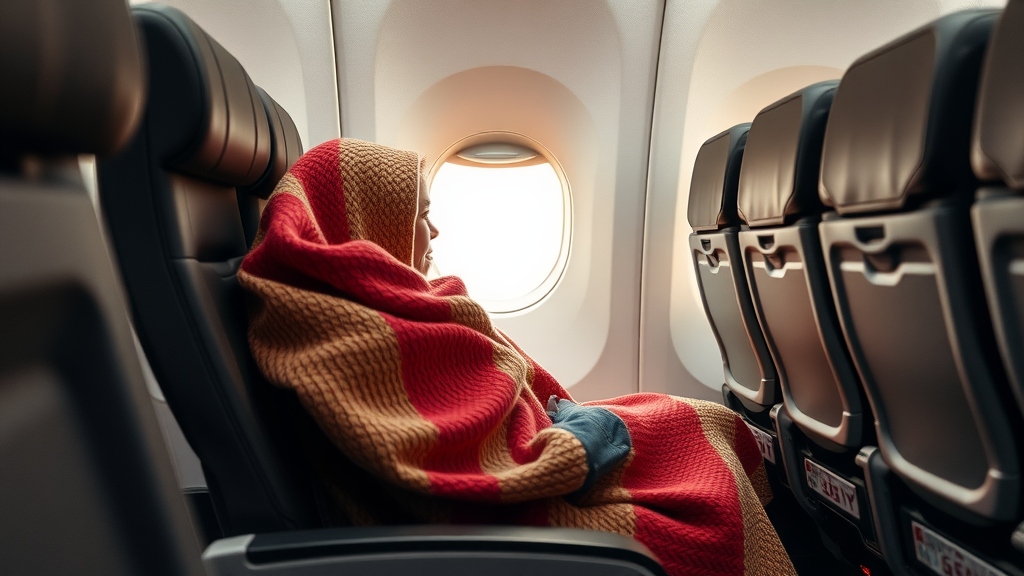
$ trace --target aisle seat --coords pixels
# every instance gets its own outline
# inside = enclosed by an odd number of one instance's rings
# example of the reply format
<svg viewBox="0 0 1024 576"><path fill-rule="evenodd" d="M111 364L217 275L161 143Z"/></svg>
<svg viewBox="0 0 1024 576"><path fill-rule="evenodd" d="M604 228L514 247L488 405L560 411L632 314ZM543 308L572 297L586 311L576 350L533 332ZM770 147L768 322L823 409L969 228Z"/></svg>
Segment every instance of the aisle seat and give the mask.
<svg viewBox="0 0 1024 576"><path fill-rule="evenodd" d="M78 155L108 156L126 144L138 126L145 100L145 69L135 29L124 0L49 0L0 3L0 67L4 88L0 93L0 543L0 573L7 575L87 574L177 576L205 574L197 545L152 406L127 319L123 291L106 250L96 214L79 170Z"/></svg>

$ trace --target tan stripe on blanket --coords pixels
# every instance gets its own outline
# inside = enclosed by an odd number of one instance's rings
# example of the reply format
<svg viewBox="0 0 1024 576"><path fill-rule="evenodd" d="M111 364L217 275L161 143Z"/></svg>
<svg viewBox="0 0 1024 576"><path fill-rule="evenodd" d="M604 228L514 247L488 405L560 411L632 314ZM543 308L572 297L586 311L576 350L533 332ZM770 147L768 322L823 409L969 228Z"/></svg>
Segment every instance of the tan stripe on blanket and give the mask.
<svg viewBox="0 0 1024 576"><path fill-rule="evenodd" d="M430 484L422 462L439 437L437 427L419 415L406 394L402 380L400 353L396 336L385 320L375 311L340 298L287 286L240 271L238 277L241 284L259 298L259 303L252 307L250 331L260 335L251 339L253 357L271 384L295 389L303 404L332 440L357 464L402 486L426 493L430 493Z"/></svg>
<svg viewBox="0 0 1024 576"><path fill-rule="evenodd" d="M502 422L481 445L479 460L482 471L495 477L498 481L503 502L519 502L539 499L572 492L582 485L588 472L585 448L574 435L561 429L548 428L538 433L533 442L544 446L542 455L535 462L519 465L513 460L508 445L507 415L503 415ZM491 339L493 347L493 360L496 368L510 378L515 385L514 394L528 402L539 402L528 385L532 375L529 364L494 328L486 312L479 304L464 296L449 297L453 322L472 328ZM516 403L512 401L509 406L514 407Z"/></svg>
<svg viewBox="0 0 1024 576"><path fill-rule="evenodd" d="M412 263L413 244L408 231L414 228L417 208L419 177L419 161L414 153L388 148L362 141L347 139L341 141L339 152L339 168L351 238L372 240L407 265Z"/></svg>
<svg viewBox="0 0 1024 576"><path fill-rule="evenodd" d="M796 571L776 535L753 484L749 481L741 463L733 448L733 443L736 425L736 416L732 411L718 404L700 400L675 397L676 399L693 407L699 416L704 435L730 469L736 481L741 510L744 538L744 576L784 576L795 575ZM763 477L763 464L759 469ZM759 488L766 486L764 482Z"/></svg>
<svg viewBox="0 0 1024 576"><path fill-rule="evenodd" d="M622 478L632 461L635 453L631 451L627 458L614 469L602 478L575 504L571 504L562 499L558 499L549 507L549 521L552 526L582 528L612 532L632 537L636 532L637 520L633 505L629 502L631 495L622 485Z"/></svg>

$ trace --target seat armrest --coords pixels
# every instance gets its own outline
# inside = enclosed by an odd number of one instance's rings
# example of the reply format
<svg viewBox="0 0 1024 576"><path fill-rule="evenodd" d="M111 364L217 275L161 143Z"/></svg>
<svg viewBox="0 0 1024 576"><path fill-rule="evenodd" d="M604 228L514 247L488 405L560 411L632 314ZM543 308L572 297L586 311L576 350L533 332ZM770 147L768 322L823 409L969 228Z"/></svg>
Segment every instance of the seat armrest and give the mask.
<svg viewBox="0 0 1024 576"><path fill-rule="evenodd" d="M533 576L563 576L576 573L600 576L663 576L664 570L650 551L633 538L610 533L578 529L492 526L428 526L415 526L359 528L338 528L239 536L215 541L205 551L203 559L210 576L230 576L255 574L309 576L343 573L347 576L363 575L406 574L458 576L464 574L495 576L526 574Z"/></svg>

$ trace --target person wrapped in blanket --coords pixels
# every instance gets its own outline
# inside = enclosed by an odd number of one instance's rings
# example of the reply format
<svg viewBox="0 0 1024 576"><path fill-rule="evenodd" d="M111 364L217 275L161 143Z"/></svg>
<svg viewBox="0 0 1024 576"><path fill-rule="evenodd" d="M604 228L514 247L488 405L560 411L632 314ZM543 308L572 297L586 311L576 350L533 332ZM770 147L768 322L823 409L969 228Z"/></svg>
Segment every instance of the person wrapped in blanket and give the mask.
<svg viewBox="0 0 1024 576"><path fill-rule="evenodd" d="M426 280L431 258L430 240L439 233L430 223L422 161L416 154L358 140L327 141L306 153L280 181L264 210L253 247L242 263L238 279L250 295L250 346L258 367L271 384L292 390L330 441L410 518L420 522L510 524L602 530L635 537L653 552L670 575L795 575L795 570L762 506L771 498L761 455L749 430L733 412L714 403L646 392L598 402L576 403L555 379L493 325L484 309L468 296L462 280L452 276ZM354 524L389 522L373 514L371 496L352 495L339 471L331 496Z"/></svg>

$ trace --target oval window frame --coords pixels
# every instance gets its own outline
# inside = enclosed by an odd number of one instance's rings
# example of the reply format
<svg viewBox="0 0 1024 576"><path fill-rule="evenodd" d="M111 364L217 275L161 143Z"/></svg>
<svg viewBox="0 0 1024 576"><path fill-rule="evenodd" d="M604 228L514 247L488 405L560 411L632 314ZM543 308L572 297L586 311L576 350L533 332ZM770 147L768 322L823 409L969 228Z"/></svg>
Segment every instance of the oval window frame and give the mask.
<svg viewBox="0 0 1024 576"><path fill-rule="evenodd" d="M501 169L517 166L527 166L547 162L552 168L559 180L561 186L563 211L562 238L558 256L554 264L543 281L536 288L517 298L497 300L476 299L488 313L497 316L511 316L525 313L531 308L540 304L552 294L564 276L571 256L573 229L573 207L571 185L561 165L551 151L537 140L520 133L508 131L484 131L467 136L457 141L445 149L432 164L427 174L427 180L432 191L434 177L444 164L450 162L454 164L484 167L492 169ZM489 143L505 143L528 147L537 152L537 157L520 163L506 164L487 164L468 161L458 156L459 152L473 146Z"/></svg>

